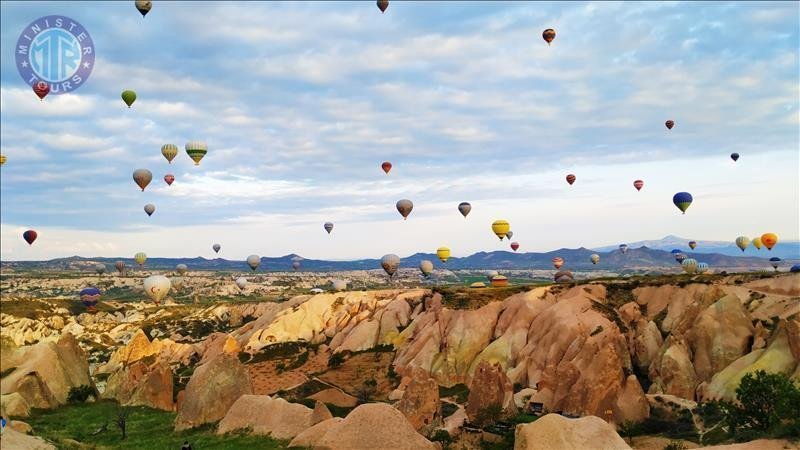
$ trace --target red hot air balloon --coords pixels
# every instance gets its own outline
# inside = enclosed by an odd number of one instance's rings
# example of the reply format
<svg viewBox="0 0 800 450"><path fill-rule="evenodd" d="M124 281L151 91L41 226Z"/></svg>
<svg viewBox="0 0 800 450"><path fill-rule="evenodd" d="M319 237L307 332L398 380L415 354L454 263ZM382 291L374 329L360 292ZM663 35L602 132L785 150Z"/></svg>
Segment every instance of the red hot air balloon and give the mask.
<svg viewBox="0 0 800 450"><path fill-rule="evenodd" d="M512 242L510 245L511 249L516 252L519 247L519 246L518 242Z"/></svg>
<svg viewBox="0 0 800 450"><path fill-rule="evenodd" d="M389 1L387 0L377 0L377 2L376 2L378 7L382 13L385 13L385 11L388 7L389 5Z"/></svg>
<svg viewBox="0 0 800 450"><path fill-rule="evenodd" d="M668 120L665 122L665 126L670 130L674 127L675 123L673 120Z"/></svg>
<svg viewBox="0 0 800 450"><path fill-rule="evenodd" d="M171 186L175 179L174 175L170 174L166 174L164 177L164 181L169 185Z"/></svg>
<svg viewBox="0 0 800 450"><path fill-rule="evenodd" d="M576 178L577 177L573 174L568 174L566 177L566 181L571 185L575 182Z"/></svg>
<svg viewBox="0 0 800 450"><path fill-rule="evenodd" d="M644 184L645 183L641 180L635 180L633 184L637 191L640 191Z"/></svg>
<svg viewBox="0 0 800 450"><path fill-rule="evenodd" d="M49 94L50 90L50 85L44 81L40 81L33 85L33 90L38 97L42 100Z"/></svg>
<svg viewBox="0 0 800 450"><path fill-rule="evenodd" d="M555 39L556 35L556 33L554 29L547 29L543 31L542 36L543 38L547 43L549 46L554 39Z"/></svg>
<svg viewBox="0 0 800 450"><path fill-rule="evenodd" d="M381 167L383 171L387 174L389 173L392 168L392 164L390 162L386 161L382 163Z"/></svg>
<svg viewBox="0 0 800 450"><path fill-rule="evenodd" d="M26 242L30 245L36 240L38 235L36 231L32 230L28 230L23 233L23 237Z"/></svg>

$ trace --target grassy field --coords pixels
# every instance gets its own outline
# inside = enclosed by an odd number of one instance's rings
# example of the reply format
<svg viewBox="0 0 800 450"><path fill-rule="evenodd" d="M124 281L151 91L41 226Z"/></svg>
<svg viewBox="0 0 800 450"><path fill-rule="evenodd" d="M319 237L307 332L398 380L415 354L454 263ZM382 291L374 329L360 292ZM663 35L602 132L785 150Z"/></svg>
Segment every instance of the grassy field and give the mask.
<svg viewBox="0 0 800 450"><path fill-rule="evenodd" d="M180 449L184 441L189 441L195 450L217 449L235 449L266 450L286 448L287 442L277 441L264 436L252 436L237 434L215 435L213 426L179 432L173 432L174 413L142 407L130 407L131 413L127 420L127 438L122 441L120 429L115 426L117 403L108 400L94 403L71 404L52 411L35 411L27 421L33 428L35 434L51 441L60 449L136 449L159 450ZM92 436L103 424L107 424L107 430Z"/></svg>

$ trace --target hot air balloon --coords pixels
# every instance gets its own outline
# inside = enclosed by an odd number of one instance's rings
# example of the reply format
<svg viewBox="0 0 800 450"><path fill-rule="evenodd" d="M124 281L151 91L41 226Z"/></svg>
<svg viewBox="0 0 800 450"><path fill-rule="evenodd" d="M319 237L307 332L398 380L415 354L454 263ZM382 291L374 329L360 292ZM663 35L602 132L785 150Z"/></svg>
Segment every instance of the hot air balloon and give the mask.
<svg viewBox="0 0 800 450"><path fill-rule="evenodd" d="M574 282L574 277L571 271L558 271L554 276L554 281L558 283L569 283Z"/></svg>
<svg viewBox="0 0 800 450"><path fill-rule="evenodd" d="M556 37L556 33L554 29L553 29L547 28L549 29L544 30L542 34L543 39L547 42L548 46L550 45L555 38Z"/></svg>
<svg viewBox="0 0 800 450"><path fill-rule="evenodd" d="M385 254L381 259L381 265L385 272L389 275L390 280L396 272L399 267L401 260L397 255L391 254Z"/></svg>
<svg viewBox="0 0 800 450"><path fill-rule="evenodd" d="M633 184L637 191L640 191L644 184L643 180L635 180Z"/></svg>
<svg viewBox="0 0 800 450"><path fill-rule="evenodd" d="M519 243L515 241L510 244L510 246L515 253L517 251L519 247Z"/></svg>
<svg viewBox="0 0 800 450"><path fill-rule="evenodd" d="M334 291L342 291L346 290L347 286L347 282L343 280L339 279L336 279L331 281L331 286Z"/></svg>
<svg viewBox="0 0 800 450"><path fill-rule="evenodd" d="M438 258L444 263L449 259L450 255L450 249L446 247L441 247L439 248L438 248L436 253Z"/></svg>
<svg viewBox="0 0 800 450"><path fill-rule="evenodd" d="M184 278L182 277L174 277L170 279L172 290L176 292L180 291L182 287L184 282Z"/></svg>
<svg viewBox="0 0 800 450"><path fill-rule="evenodd" d="M91 312L95 311L95 306L99 300L102 294L98 288L94 287L89 287L81 290L79 294L80 299L87 308L87 310Z"/></svg>
<svg viewBox="0 0 800 450"><path fill-rule="evenodd" d="M595 265L599 262L600 258L601 257L597 254L592 254L590 257L590 261Z"/></svg>
<svg viewBox="0 0 800 450"><path fill-rule="evenodd" d="M691 193L686 192L677 192L673 197L673 202L678 209L680 209L685 215L685 211L689 208L693 200Z"/></svg>
<svg viewBox="0 0 800 450"><path fill-rule="evenodd" d="M382 170L388 175L388 174L392 168L392 163L388 161L384 161L381 165Z"/></svg>
<svg viewBox="0 0 800 450"><path fill-rule="evenodd" d="M568 174L566 177L566 181L571 185L575 182L576 178L577 177L573 174Z"/></svg>
<svg viewBox="0 0 800 450"><path fill-rule="evenodd" d="M387 0L377 0L377 6L383 14L389 5L389 1Z"/></svg>
<svg viewBox="0 0 800 450"><path fill-rule="evenodd" d="M778 237L776 234L772 233L766 233L761 236L761 241L764 246L768 248L767 249L771 251L772 248L776 245L778 241Z"/></svg>
<svg viewBox="0 0 800 450"><path fill-rule="evenodd" d="M682 263L687 257L684 253L680 252L673 254L675 255L674 257L675 259L678 263Z"/></svg>
<svg viewBox="0 0 800 450"><path fill-rule="evenodd" d="M173 183L175 179L174 175L168 173L164 176L164 180L170 187L172 183Z"/></svg>
<svg viewBox="0 0 800 450"><path fill-rule="evenodd" d="M38 97L39 97L41 101L49 94L51 88L49 84L43 81L40 81L33 85L33 90Z"/></svg>
<svg viewBox="0 0 800 450"><path fill-rule="evenodd" d="M745 236L740 236L736 238L735 243L737 247L741 249L742 252L744 252L750 242L749 238Z"/></svg>
<svg viewBox="0 0 800 450"><path fill-rule="evenodd" d="M166 144L161 147L161 153L168 161L171 165L171 161L177 156L178 151L178 147L173 144Z"/></svg>
<svg viewBox="0 0 800 450"><path fill-rule="evenodd" d="M0 166L4 165L6 163L7 159L8 158L4 155L0 155Z"/></svg>
<svg viewBox="0 0 800 450"><path fill-rule="evenodd" d="M333 223L330 222L326 222L324 225L324 229L326 230L328 234L330 234L334 226Z"/></svg>
<svg viewBox="0 0 800 450"><path fill-rule="evenodd" d="M121 97L125 104L130 108L135 101L136 99L136 93L132 90L126 90L121 93Z"/></svg>
<svg viewBox="0 0 800 450"><path fill-rule="evenodd" d="M139 186L143 192L148 184L152 181L152 174L149 170L145 169L138 169L133 172L133 179L138 186Z"/></svg>
<svg viewBox="0 0 800 450"><path fill-rule="evenodd" d="M213 244L212 249L216 252L214 253L218 253L221 248L221 245L219 244Z"/></svg>
<svg viewBox="0 0 800 450"><path fill-rule="evenodd" d="M554 257L552 260L552 261L554 268L558 270L559 269L563 266L564 262L563 258L559 257Z"/></svg>
<svg viewBox="0 0 800 450"><path fill-rule="evenodd" d="M494 270L492 270L487 272L487 277L490 282L495 277L499 275L498 271Z"/></svg>
<svg viewBox="0 0 800 450"><path fill-rule="evenodd" d="M121 274L123 274L125 269L125 263L122 261L118 261L116 262L115 263L115 267L117 271Z"/></svg>
<svg viewBox="0 0 800 450"><path fill-rule="evenodd" d="M697 244L697 242L695 241L690 241L688 244L688 245L693 251L696 248Z"/></svg>
<svg viewBox="0 0 800 450"><path fill-rule="evenodd" d="M32 230L28 230L23 233L23 238L30 246L37 239L38 235L37 231Z"/></svg>
<svg viewBox="0 0 800 450"><path fill-rule="evenodd" d="M620 250L622 254L626 254L628 250L628 245L626 244L620 244L619 246L619 250Z"/></svg>
<svg viewBox="0 0 800 450"><path fill-rule="evenodd" d="M255 272L260 265L261 260L259 256L257 255L251 255L247 257L246 262L250 268Z"/></svg>
<svg viewBox="0 0 800 450"><path fill-rule="evenodd" d="M107 269L105 265L106 264L99 263L95 265L95 270L98 275L101 275L105 273Z"/></svg>
<svg viewBox="0 0 800 450"><path fill-rule="evenodd" d="M187 273L188 271L188 266L185 264L180 264L176 265L176 271L177 271L179 275L183 275Z"/></svg>
<svg viewBox="0 0 800 450"><path fill-rule="evenodd" d="M302 264L298 261L294 261L293 260L292 265L293 270L298 271L301 265Z"/></svg>
<svg viewBox="0 0 800 450"><path fill-rule="evenodd" d="M752 242L753 246L758 250L760 250L762 246L762 242L760 237L757 237L752 240Z"/></svg>
<svg viewBox="0 0 800 450"><path fill-rule="evenodd" d="M681 250L679 249L672 249L671 252L672 254L676 254L681 253Z"/></svg>
<svg viewBox="0 0 800 450"><path fill-rule="evenodd" d="M422 260L420 263L419 268L422 274L426 277L427 277L433 272L434 268L434 266L432 262L428 260Z"/></svg>
<svg viewBox="0 0 800 450"><path fill-rule="evenodd" d="M800 264L795 264L790 268L790 272L792 273L796 273L800 272Z"/></svg>
<svg viewBox="0 0 800 450"><path fill-rule="evenodd" d="M665 126L670 130L674 127L675 123L673 120L668 120L665 122Z"/></svg>
<svg viewBox="0 0 800 450"><path fill-rule="evenodd" d="M513 231L509 230L506 234L506 238L510 240L513 236Z"/></svg>
<svg viewBox="0 0 800 450"><path fill-rule="evenodd" d="M739 154L737 153L733 153L730 155L731 159L735 162L738 161L739 157Z"/></svg>
<svg viewBox="0 0 800 450"><path fill-rule="evenodd" d="M136 0L135 2L135 6L137 10L141 13L142 17L146 16L147 13L151 10L152 6L152 2L148 0Z"/></svg>
<svg viewBox="0 0 800 450"><path fill-rule="evenodd" d="M155 210L155 206L152 204L146 204L144 207L144 211L146 212L148 216L152 216Z"/></svg>
<svg viewBox="0 0 800 450"><path fill-rule="evenodd" d="M471 210L471 204L467 202L462 202L458 205L458 209L465 219L470 212Z"/></svg>
<svg viewBox="0 0 800 450"><path fill-rule="evenodd" d="M160 275L154 275L146 278L143 282L144 289L147 294L153 301L157 305L159 305L160 301L168 295L172 286L171 281L166 276Z"/></svg>
<svg viewBox="0 0 800 450"><path fill-rule="evenodd" d="M697 273L703 274L709 270L709 268L708 264L704 262L700 262L697 266Z"/></svg>
<svg viewBox="0 0 800 450"><path fill-rule="evenodd" d="M413 208L413 204L410 200L406 199L401 199L396 203L396 207L399 213L403 216L404 220L406 220L408 216L411 212Z"/></svg>
<svg viewBox="0 0 800 450"><path fill-rule="evenodd" d="M185 150L192 160L194 161L195 165L199 165L201 161L207 152L207 144L202 141L188 141L185 146Z"/></svg>
<svg viewBox="0 0 800 450"><path fill-rule="evenodd" d="M235 283L238 288L242 291L244 290L248 282L246 278L242 277L240 277L236 279Z"/></svg>
<svg viewBox="0 0 800 450"><path fill-rule="evenodd" d="M781 261L782 261L780 258L776 257L771 257L769 260L773 268L777 271Z"/></svg>
<svg viewBox="0 0 800 450"><path fill-rule="evenodd" d="M143 266L146 261L147 257L145 253L141 252L135 254L134 259L135 261L140 267Z"/></svg>
<svg viewBox="0 0 800 450"><path fill-rule="evenodd" d="M681 263L682 267L685 272L690 274L695 273L697 269L698 263L695 259L691 258L685 258Z"/></svg>
<svg viewBox="0 0 800 450"><path fill-rule="evenodd" d="M510 229L510 225L507 221L503 220L497 220L492 223L491 229L494 233L501 241L506 236Z"/></svg>

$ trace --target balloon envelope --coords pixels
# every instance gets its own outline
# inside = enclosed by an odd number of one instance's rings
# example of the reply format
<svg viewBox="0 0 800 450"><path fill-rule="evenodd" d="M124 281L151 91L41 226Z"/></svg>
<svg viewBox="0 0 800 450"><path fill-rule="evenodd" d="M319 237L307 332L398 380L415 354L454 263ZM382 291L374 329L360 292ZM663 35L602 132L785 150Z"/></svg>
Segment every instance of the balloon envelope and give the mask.
<svg viewBox="0 0 800 450"><path fill-rule="evenodd" d="M495 270L490 270L492 271L487 272L487 277L490 282L494 277L499 275L499 272Z"/></svg>
<svg viewBox="0 0 800 450"><path fill-rule="evenodd" d="M519 247L519 243L515 241L510 244L510 246L512 249L512 250L516 252L517 251Z"/></svg>
<svg viewBox="0 0 800 450"><path fill-rule="evenodd" d="M462 202L458 205L458 209L461 214L466 218L469 213L470 213L471 209L471 204L467 202Z"/></svg>
<svg viewBox="0 0 800 450"><path fill-rule="evenodd" d="M511 239L512 238L514 233L512 232L514 231L509 230L506 234L506 238L509 239Z"/></svg>
<svg viewBox="0 0 800 450"><path fill-rule="evenodd" d="M40 81L33 85L33 90L38 97L42 100L49 94L50 90L50 85L44 81Z"/></svg>
<svg viewBox="0 0 800 450"><path fill-rule="evenodd" d="M701 274L707 272L709 268L708 264L704 262L700 262L697 266L697 272Z"/></svg>
<svg viewBox="0 0 800 450"><path fill-rule="evenodd" d="M735 243L738 248L743 252L744 252L750 242L749 238L745 236L740 236L736 238Z"/></svg>
<svg viewBox="0 0 800 450"><path fill-rule="evenodd" d="M106 272L107 268L106 268L105 264L99 263L95 266L95 271L100 275L101 275Z"/></svg>
<svg viewBox="0 0 800 450"><path fill-rule="evenodd" d="M406 199L401 199L396 203L396 207L398 211L402 216L406 220L408 216L411 212L413 208L413 204L410 200Z"/></svg>
<svg viewBox="0 0 800 450"><path fill-rule="evenodd" d="M434 266L432 262L428 260L422 260L420 263L419 268L423 275L427 277L428 276L433 272L434 268Z"/></svg>
<svg viewBox="0 0 800 450"><path fill-rule="evenodd" d="M388 161L384 161L381 165L382 170L387 174L389 173L392 168L392 163Z"/></svg>
<svg viewBox="0 0 800 450"><path fill-rule="evenodd" d="M183 275L188 272L188 266L185 264L180 264L176 265L176 271L181 275Z"/></svg>
<svg viewBox="0 0 800 450"><path fill-rule="evenodd" d="M146 293L153 301L157 306L169 293L172 286L171 281L166 276L160 275L154 275L146 278L143 282L144 289Z"/></svg>
<svg viewBox="0 0 800 450"><path fill-rule="evenodd" d="M242 277L238 277L235 282L237 286L240 290L244 290L248 282L246 278Z"/></svg>
<svg viewBox="0 0 800 450"><path fill-rule="evenodd" d="M752 242L753 246L758 250L760 250L762 246L762 242L760 237L757 237L752 240Z"/></svg>
<svg viewBox="0 0 800 450"><path fill-rule="evenodd" d="M135 254L134 259L140 267L141 266L146 262L147 257L145 253L141 252Z"/></svg>
<svg viewBox="0 0 800 450"><path fill-rule="evenodd" d="M152 174L149 170L145 169L138 169L133 172L133 179L138 186L144 191L147 185L151 182L152 178Z"/></svg>
<svg viewBox="0 0 800 450"><path fill-rule="evenodd" d="M594 264L596 265L599 261L600 260L600 256L597 254L592 254L590 257L590 261Z"/></svg>
<svg viewBox="0 0 800 450"><path fill-rule="evenodd" d="M177 292L181 289L184 281L184 277L174 277L170 279L171 285L173 290Z"/></svg>
<svg viewBox="0 0 800 450"><path fill-rule="evenodd" d="M736 162L739 158L739 154L737 153L732 153L730 156L733 161Z"/></svg>
<svg viewBox="0 0 800 450"><path fill-rule="evenodd" d="M166 144L161 147L161 152L163 156L167 159L170 164L173 159L177 156L178 152L178 147L173 144Z"/></svg>
<svg viewBox="0 0 800 450"><path fill-rule="evenodd" d="M144 206L144 211L146 212L148 216L150 216L154 213L155 209L155 206L152 204L148 204Z"/></svg>
<svg viewBox="0 0 800 450"><path fill-rule="evenodd" d="M116 262L115 263L115 267L117 271L121 274L124 272L125 267L125 263L122 261L118 261Z"/></svg>
<svg viewBox="0 0 800 450"><path fill-rule="evenodd" d="M696 248L697 244L697 242L695 241L690 241L688 244L688 245L692 250Z"/></svg>
<svg viewBox="0 0 800 450"><path fill-rule="evenodd" d="M633 184L637 191L640 191L644 184L645 183L641 180L635 180Z"/></svg>
<svg viewBox="0 0 800 450"><path fill-rule="evenodd" d="M387 9L389 5L389 1L387 0L377 0L377 2L376 3L381 12L384 13L386 9Z"/></svg>
<svg viewBox="0 0 800 450"><path fill-rule="evenodd" d="M94 287L89 287L80 291L79 296L82 302L89 310L93 310L95 306L101 297L102 293L98 288Z"/></svg>
<svg viewBox="0 0 800 450"><path fill-rule="evenodd" d="M556 33L554 29L549 28L544 30L542 34L542 38L550 45L555 38L556 37Z"/></svg>
<svg viewBox="0 0 800 450"><path fill-rule="evenodd" d="M135 2L135 6L137 10L141 13L142 17L146 16L147 13L151 10L152 6L152 2L149 0L136 0Z"/></svg>
<svg viewBox="0 0 800 450"><path fill-rule="evenodd" d="M675 253L675 259L678 263L682 263L687 257L685 254L681 253L677 253L676 255Z"/></svg>
<svg viewBox="0 0 800 450"><path fill-rule="evenodd" d="M384 270L389 276L391 278L396 272L399 267L401 260L397 255L393 254L385 254L381 259L381 265Z"/></svg>
<svg viewBox="0 0 800 450"><path fill-rule="evenodd" d="M28 230L23 233L23 238L30 246L37 239L38 235L37 231L32 230Z"/></svg>
<svg viewBox="0 0 800 450"><path fill-rule="evenodd" d="M778 236L774 233L764 233L760 239L762 244L769 250L770 250L777 244L778 240Z"/></svg>
<svg viewBox="0 0 800 450"><path fill-rule="evenodd" d="M135 101L136 99L136 94L134 91L130 90L126 90L121 93L121 97L125 104L130 108Z"/></svg>
<svg viewBox="0 0 800 450"><path fill-rule="evenodd" d="M298 261L293 261L292 263L292 267L295 271L299 269L301 265L302 264Z"/></svg>
<svg viewBox="0 0 800 450"><path fill-rule="evenodd" d="M199 165L200 162L206 154L208 149L206 143L202 141L190 141L185 144L185 150L192 160L194 161L195 165Z"/></svg>
<svg viewBox="0 0 800 450"><path fill-rule="evenodd" d="M800 272L800 264L795 264L790 268L790 272L792 273L796 273Z"/></svg>
<svg viewBox="0 0 800 450"><path fill-rule="evenodd" d="M510 229L510 225L507 221L503 220L495 220L492 224L491 228L495 235L501 240L506 236Z"/></svg>
<svg viewBox="0 0 800 450"><path fill-rule="evenodd" d="M769 260L772 266L776 271L779 266L780 262L783 261L779 258L777 257L773 257L769 259Z"/></svg>
<svg viewBox="0 0 800 450"><path fill-rule="evenodd" d="M571 185L575 182L576 178L577 177L573 174L568 174L566 177L566 181Z"/></svg>
<svg viewBox="0 0 800 450"><path fill-rule="evenodd" d="M681 263L683 270L687 273L692 274L690 273L695 273L697 269L698 263L695 259L691 258L685 258Z"/></svg>
<svg viewBox="0 0 800 450"><path fill-rule="evenodd" d="M620 244L619 246L619 250L624 254L626 254L628 250L628 245L626 244Z"/></svg>
<svg viewBox="0 0 800 450"><path fill-rule="evenodd" d="M216 252L214 253L218 253L221 248L221 245L219 244L214 244L212 247L212 249Z"/></svg>
<svg viewBox="0 0 800 450"><path fill-rule="evenodd" d="M257 255L251 255L247 257L246 261L249 267L254 271L260 266L260 257Z"/></svg>
<svg viewBox="0 0 800 450"><path fill-rule="evenodd" d="M559 269L563 266L564 262L563 258L559 257L554 257L552 260L553 265L555 269Z"/></svg>
<svg viewBox="0 0 800 450"><path fill-rule="evenodd" d="M446 247L441 247L439 248L438 248L436 253L438 258L444 263L449 259L450 255L450 249Z"/></svg>
<svg viewBox="0 0 800 450"><path fill-rule="evenodd" d="M680 209L685 215L685 211L689 208L693 200L691 193L686 192L677 192L673 197L673 202L678 209Z"/></svg>
<svg viewBox="0 0 800 450"><path fill-rule="evenodd" d="M669 129L671 130L674 127L675 123L673 120L668 120L665 122L665 126Z"/></svg>
<svg viewBox="0 0 800 450"><path fill-rule="evenodd" d="M326 230L328 234L330 234L334 226L333 223L330 222L326 222L324 225L324 229Z"/></svg>
<svg viewBox="0 0 800 450"><path fill-rule="evenodd" d="M164 180L170 187L173 182L174 182L175 178L174 175L170 174L166 174L164 177Z"/></svg>

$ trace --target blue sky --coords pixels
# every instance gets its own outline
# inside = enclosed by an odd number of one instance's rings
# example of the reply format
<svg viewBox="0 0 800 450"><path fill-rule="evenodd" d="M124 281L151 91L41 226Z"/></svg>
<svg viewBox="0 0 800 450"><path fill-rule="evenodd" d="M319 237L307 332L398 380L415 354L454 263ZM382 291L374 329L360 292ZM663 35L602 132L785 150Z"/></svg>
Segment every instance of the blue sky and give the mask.
<svg viewBox="0 0 800 450"><path fill-rule="evenodd" d="M144 19L130 2L3 2L0 151L9 158L0 173L1 256L3 260L41 259L78 254L88 256L127 256L141 250L152 256L212 256L211 245L219 241L225 258L296 253L307 257L337 259L411 253L449 245L454 256L505 248L490 232L491 221L508 219L523 252L600 245L674 235L722 241L774 231L784 239L798 239L800 193L798 3L781 3L521 3L392 2L385 15L371 2L254 3L156 2ZM47 97L43 103L28 89L11 62L18 34L33 20L47 14L63 14L80 22L91 33L97 52L96 66L86 84L72 94ZM196 138L208 141L209 153L197 168L183 151L183 144ZM670 203L673 193L691 191L696 201L684 216ZM152 170L155 179L143 194L130 178L137 167ZM393 204L404 197L416 204L407 222L402 221ZM159 153L164 143L174 143L182 150L171 166ZM118 95L127 88L139 94L133 108L127 109ZM472 202L473 210L466 222L455 209L462 200ZM556 28L558 35L550 48L540 37L544 28ZM20 237L28 227L40 232L31 248ZM388 177L379 168L385 159L395 164ZM154 202L157 211L148 219L142 207ZM169 188L161 178L169 171L177 177ZM336 224L330 237L321 226L328 220ZM646 182L640 193L631 184L638 177ZM568 172L578 176L572 187L563 180ZM671 132L662 125L669 118L678 123ZM742 155L736 164L727 157L734 150Z"/></svg>

